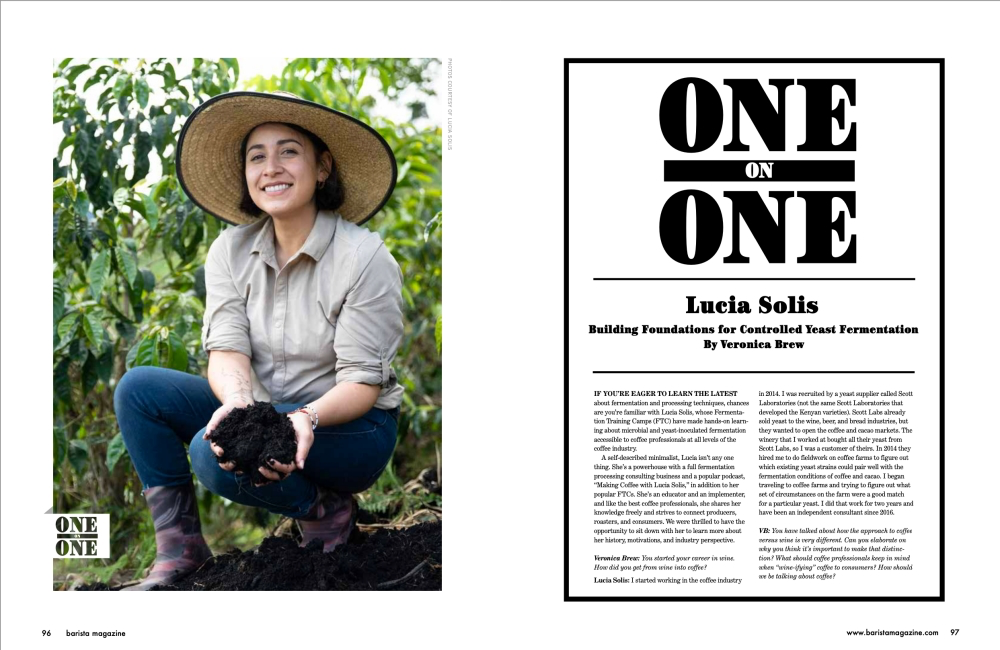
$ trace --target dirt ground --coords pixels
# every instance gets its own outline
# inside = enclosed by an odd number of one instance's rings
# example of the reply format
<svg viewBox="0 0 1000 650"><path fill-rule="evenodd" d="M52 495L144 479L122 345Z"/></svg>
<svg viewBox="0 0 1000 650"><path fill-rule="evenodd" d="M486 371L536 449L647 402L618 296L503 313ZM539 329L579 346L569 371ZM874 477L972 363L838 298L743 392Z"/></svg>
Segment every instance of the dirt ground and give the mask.
<svg viewBox="0 0 1000 650"><path fill-rule="evenodd" d="M329 553L323 553L319 539L306 548L300 548L293 539L286 537L269 537L256 549L249 551L236 550L215 556L199 569L175 585L157 589L174 591L299 590L442 590L442 523L421 523L398 531L384 527L369 534L355 530L349 542ZM82 586L77 590L117 590L116 586L93 584Z"/></svg>

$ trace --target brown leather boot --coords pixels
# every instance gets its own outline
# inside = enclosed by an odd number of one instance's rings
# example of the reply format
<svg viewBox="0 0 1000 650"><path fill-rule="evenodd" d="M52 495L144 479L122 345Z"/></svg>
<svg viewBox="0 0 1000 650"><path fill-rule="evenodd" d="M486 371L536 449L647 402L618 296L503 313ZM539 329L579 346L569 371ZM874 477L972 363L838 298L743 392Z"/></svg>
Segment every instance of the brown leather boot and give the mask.
<svg viewBox="0 0 1000 650"><path fill-rule="evenodd" d="M321 489L315 502L307 515L299 521L302 534L302 541L301 546L305 546L314 539L322 539L324 543L323 548L324 552L328 552L347 541L354 527L357 515L357 504L352 495L330 492Z"/></svg>
<svg viewBox="0 0 1000 650"><path fill-rule="evenodd" d="M123 590L148 590L155 586L172 584L201 566L213 554L202 536L193 483L189 481L186 485L153 487L144 492L147 503L153 516L157 549L157 555L148 575L142 582Z"/></svg>

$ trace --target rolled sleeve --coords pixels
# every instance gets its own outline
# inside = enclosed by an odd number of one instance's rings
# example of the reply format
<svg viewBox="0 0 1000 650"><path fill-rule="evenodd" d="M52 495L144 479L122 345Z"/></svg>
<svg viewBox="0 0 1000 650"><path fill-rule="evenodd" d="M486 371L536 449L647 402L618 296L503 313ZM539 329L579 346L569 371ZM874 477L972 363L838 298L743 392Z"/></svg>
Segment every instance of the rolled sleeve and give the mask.
<svg viewBox="0 0 1000 650"><path fill-rule="evenodd" d="M228 239L226 231L214 241L208 252L205 265L206 302L202 335L203 349L207 352L213 350L226 350L240 352L252 358L249 331L250 325L246 310L245 298L238 291L232 272L228 247Z"/></svg>
<svg viewBox="0 0 1000 650"><path fill-rule="evenodd" d="M379 238L373 236L358 248L351 275L352 283L340 312L334 339L334 347L337 358L336 369L336 381L379 385L384 389L394 387L397 377L390 366L402 339L403 331L401 285L402 275L398 265Z"/></svg>

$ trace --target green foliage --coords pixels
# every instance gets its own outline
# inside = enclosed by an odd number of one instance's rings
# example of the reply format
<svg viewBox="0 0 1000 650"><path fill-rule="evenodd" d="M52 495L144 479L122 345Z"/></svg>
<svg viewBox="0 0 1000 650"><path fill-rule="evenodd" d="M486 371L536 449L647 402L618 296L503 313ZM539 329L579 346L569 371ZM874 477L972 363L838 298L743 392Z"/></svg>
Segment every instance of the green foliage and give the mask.
<svg viewBox="0 0 1000 650"><path fill-rule="evenodd" d="M432 493L418 485L414 485L415 481L406 486L400 482L391 462L371 490L366 492L360 496L359 501L361 507L370 512L397 520L403 519L406 515L425 508L440 509L442 504L440 495Z"/></svg>
<svg viewBox="0 0 1000 650"><path fill-rule="evenodd" d="M394 366L407 391L401 418L395 470L409 477L428 464L441 433L441 130L390 120L374 112L379 102L399 102L404 91L419 98L408 103L413 120L426 114L435 59L299 59L289 61L280 76L240 83L237 59L65 59L54 68L53 119L64 134L53 157L53 488L56 512L82 510L113 513L112 556L127 551L128 561L114 569L138 570L152 560L151 531L140 494L141 487L127 458L113 411L113 388L130 367L149 364L203 375L208 361L200 343L205 294L203 264L208 247L226 225L199 210L184 194L176 177L174 154L180 130L193 109L212 96L237 89L286 90L359 117L383 134L397 157L399 185L382 213L372 222L401 266L404 278L405 337ZM220 499L206 493L204 508L216 521L208 527L228 542L260 540L262 528L255 526L234 536L242 510L228 511Z"/></svg>

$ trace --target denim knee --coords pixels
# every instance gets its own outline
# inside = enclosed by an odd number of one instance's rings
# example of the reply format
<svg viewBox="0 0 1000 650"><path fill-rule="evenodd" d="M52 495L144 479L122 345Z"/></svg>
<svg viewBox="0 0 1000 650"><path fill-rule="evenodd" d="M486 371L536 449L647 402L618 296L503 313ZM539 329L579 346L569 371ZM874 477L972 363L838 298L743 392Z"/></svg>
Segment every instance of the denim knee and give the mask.
<svg viewBox="0 0 1000 650"><path fill-rule="evenodd" d="M113 397L114 408L117 415L121 414L125 408L139 406L143 395L148 389L160 368L145 366L137 366L127 371L118 382Z"/></svg>
<svg viewBox="0 0 1000 650"><path fill-rule="evenodd" d="M203 439L204 428L193 436L188 449L192 469L201 484L213 493L228 497L232 489L227 489L226 481L234 482L234 475L220 468L215 455L212 450L208 440Z"/></svg>
<svg viewBox="0 0 1000 650"><path fill-rule="evenodd" d="M223 470L219 465L208 441L202 438L205 429L195 434L189 446L191 466L200 483L211 492L234 502L249 506L260 507L272 512L295 518L300 518L306 515L316 497L316 488L301 474L297 473L287 480L262 487L253 487L248 475L239 476L234 473Z"/></svg>

